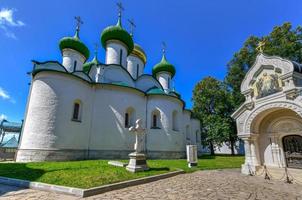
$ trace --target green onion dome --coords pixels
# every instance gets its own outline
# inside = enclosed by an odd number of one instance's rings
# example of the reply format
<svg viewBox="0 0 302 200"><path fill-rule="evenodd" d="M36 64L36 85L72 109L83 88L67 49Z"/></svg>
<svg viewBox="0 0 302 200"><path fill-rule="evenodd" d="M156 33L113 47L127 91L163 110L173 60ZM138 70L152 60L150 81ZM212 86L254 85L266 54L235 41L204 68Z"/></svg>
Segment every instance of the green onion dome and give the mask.
<svg viewBox="0 0 302 200"><path fill-rule="evenodd" d="M104 29L102 33L101 34L101 41L103 48L106 48L106 42L110 40L117 40L122 42L127 46L128 50L128 54L130 54L132 51L134 47L134 45L133 40L131 36L127 31L123 29L121 23L121 21L120 18L115 26L110 26Z"/></svg>
<svg viewBox="0 0 302 200"><path fill-rule="evenodd" d="M146 53L145 55L145 53L141 46L137 45L139 44L134 44L134 48L132 52L131 53L135 55L141 59L144 63L145 65L147 61Z"/></svg>
<svg viewBox="0 0 302 200"><path fill-rule="evenodd" d="M97 58L97 56L95 56L92 61L84 63L83 66L83 71L86 73L88 73L93 65L97 65L100 64L100 63Z"/></svg>
<svg viewBox="0 0 302 200"><path fill-rule="evenodd" d="M85 44L80 40L78 35L78 31L77 31L74 37L65 37L60 40L59 45L61 51L61 53L63 49L69 48L79 52L80 53L86 58L86 60L88 59L90 54L89 50Z"/></svg>
<svg viewBox="0 0 302 200"><path fill-rule="evenodd" d="M163 71L166 72L170 72L172 77L175 75L176 71L174 66L167 61L164 54L163 55L161 62L157 64L153 67L152 72L153 76L156 76L156 74Z"/></svg>

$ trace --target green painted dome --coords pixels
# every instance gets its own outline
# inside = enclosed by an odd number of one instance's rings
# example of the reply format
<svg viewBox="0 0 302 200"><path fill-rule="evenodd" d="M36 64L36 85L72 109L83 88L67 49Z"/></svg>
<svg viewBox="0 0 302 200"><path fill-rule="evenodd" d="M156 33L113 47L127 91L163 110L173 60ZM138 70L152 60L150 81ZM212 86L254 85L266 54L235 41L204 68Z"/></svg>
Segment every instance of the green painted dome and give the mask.
<svg viewBox="0 0 302 200"><path fill-rule="evenodd" d="M117 24L114 26L110 26L104 29L102 33L101 34L101 42L103 47L106 48L106 42L109 40L117 40L123 42L128 48L128 53L129 55L132 51L134 47L134 45L133 40L131 36L127 31L123 29L121 24L121 20L119 19Z"/></svg>
<svg viewBox="0 0 302 200"><path fill-rule="evenodd" d="M61 51L64 49L69 48L79 52L80 53L86 58L86 60L88 59L90 54L89 50L85 44L80 40L78 35L78 31L77 31L74 37L66 37L62 38L59 42L59 46Z"/></svg>
<svg viewBox="0 0 302 200"><path fill-rule="evenodd" d="M92 61L84 63L83 66L83 71L86 73L88 73L91 68L93 65L97 65L100 64L100 63L97 58L97 56L95 56Z"/></svg>
<svg viewBox="0 0 302 200"><path fill-rule="evenodd" d="M176 72L175 67L166 60L165 55L163 55L161 62L157 64L153 67L152 72L153 76L156 76L156 74L163 71L168 72L170 72L172 77L174 76Z"/></svg>

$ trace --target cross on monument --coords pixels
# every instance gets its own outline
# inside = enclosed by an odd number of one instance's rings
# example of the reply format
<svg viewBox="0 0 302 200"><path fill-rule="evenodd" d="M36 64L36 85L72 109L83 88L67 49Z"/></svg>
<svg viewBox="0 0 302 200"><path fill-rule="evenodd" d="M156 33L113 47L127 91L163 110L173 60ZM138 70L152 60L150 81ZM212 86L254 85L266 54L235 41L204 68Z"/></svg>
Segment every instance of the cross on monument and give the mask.
<svg viewBox="0 0 302 200"><path fill-rule="evenodd" d="M124 12L124 8L121 2L120 2L116 3L116 4L118 8L118 16L121 17L121 14L123 10Z"/></svg>
<svg viewBox="0 0 302 200"><path fill-rule="evenodd" d="M264 42L266 41L260 41L257 46L256 50L260 52L261 53L263 53L264 47L266 43Z"/></svg>
<svg viewBox="0 0 302 200"><path fill-rule="evenodd" d="M162 51L165 56L166 50L166 44L163 40L162 45Z"/></svg>
<svg viewBox="0 0 302 200"><path fill-rule="evenodd" d="M129 18L128 21L130 24L130 35L133 36L134 28L136 28L136 24L135 24L133 19L130 20Z"/></svg>
<svg viewBox="0 0 302 200"><path fill-rule="evenodd" d="M76 24L76 30L79 31L80 29L81 24L83 24L83 21L82 21L80 16L76 16L75 18L77 26Z"/></svg>

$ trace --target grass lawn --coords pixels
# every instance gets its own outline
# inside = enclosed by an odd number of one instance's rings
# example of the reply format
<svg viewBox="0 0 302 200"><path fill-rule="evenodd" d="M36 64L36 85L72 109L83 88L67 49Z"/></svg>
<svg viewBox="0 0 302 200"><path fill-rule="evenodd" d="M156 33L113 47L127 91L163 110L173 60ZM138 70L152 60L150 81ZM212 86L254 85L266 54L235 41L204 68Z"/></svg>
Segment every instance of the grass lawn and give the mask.
<svg viewBox="0 0 302 200"><path fill-rule="evenodd" d="M174 171L178 169L182 169L188 172L199 170L219 169L230 168L239 168L244 161L244 156L202 156L198 162L198 167L191 169L187 167L187 163L185 159L177 160L147 160L150 171L135 173L127 172L124 168L108 165L108 160L93 160L81 161L59 162L49 162L27 163L0 163L0 176L34 181L80 188L89 188L111 183L119 182L132 179Z"/></svg>

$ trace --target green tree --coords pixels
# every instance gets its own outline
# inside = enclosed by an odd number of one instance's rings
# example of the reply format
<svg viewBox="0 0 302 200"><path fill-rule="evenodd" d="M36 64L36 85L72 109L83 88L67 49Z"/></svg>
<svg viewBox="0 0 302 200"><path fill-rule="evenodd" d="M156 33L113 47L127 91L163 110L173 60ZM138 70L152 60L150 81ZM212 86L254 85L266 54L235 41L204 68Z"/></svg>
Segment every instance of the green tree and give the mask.
<svg viewBox="0 0 302 200"><path fill-rule="evenodd" d="M274 56L272 55L278 56L301 63L302 59L302 28L299 26L293 29L291 23L287 22L280 26L274 27L273 31L266 36L261 37L251 36L245 41L242 48L237 52L236 52L231 60L228 64L228 71L226 76L225 81L229 88L232 94L233 107L233 111L241 105L244 101L244 97L240 91L240 87L246 73L250 68L253 64L258 53L256 49L259 42L264 41L265 43L263 52L264 54Z"/></svg>
<svg viewBox="0 0 302 200"><path fill-rule="evenodd" d="M224 84L214 78L210 77L207 77L202 80L196 84L195 89L194 87L192 102L193 100L193 110L194 116L200 120L201 126L201 134L202 144L205 146L209 146L212 156L214 153L214 148L218 146L219 147L223 142L230 141L230 134L232 127L232 120L230 117L231 106L230 100L230 96Z"/></svg>

